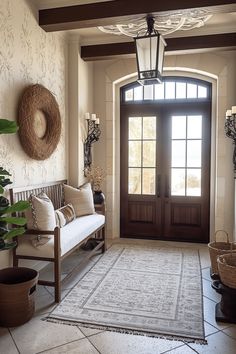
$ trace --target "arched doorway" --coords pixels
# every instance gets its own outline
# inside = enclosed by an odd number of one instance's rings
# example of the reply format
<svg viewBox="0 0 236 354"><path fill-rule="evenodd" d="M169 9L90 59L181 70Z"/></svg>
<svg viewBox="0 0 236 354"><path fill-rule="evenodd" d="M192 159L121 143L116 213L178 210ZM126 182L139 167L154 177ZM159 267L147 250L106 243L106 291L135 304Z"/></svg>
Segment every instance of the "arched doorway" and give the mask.
<svg viewBox="0 0 236 354"><path fill-rule="evenodd" d="M121 237L129 237L198 242L208 242L209 236L210 164L211 110L211 84L205 81L195 79L179 77L165 77L162 84L155 85L141 86L135 82L121 87L121 131L120 135L121 157L121 183L120 187L121 219Z"/></svg>

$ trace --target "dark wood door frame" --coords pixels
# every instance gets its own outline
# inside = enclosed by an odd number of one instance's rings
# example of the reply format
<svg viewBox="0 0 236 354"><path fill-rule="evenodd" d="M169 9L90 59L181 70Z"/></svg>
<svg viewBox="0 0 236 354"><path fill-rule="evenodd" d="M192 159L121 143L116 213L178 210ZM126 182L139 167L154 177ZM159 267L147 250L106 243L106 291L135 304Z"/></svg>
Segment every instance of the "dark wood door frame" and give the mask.
<svg viewBox="0 0 236 354"><path fill-rule="evenodd" d="M190 241L186 226L178 225L177 229L171 226L170 218L173 218L173 210L179 209L179 205L185 203L184 206L190 210L189 213L190 217L192 212L196 214L199 208L194 204L194 196L190 202L188 198L174 197L169 195L168 186L171 182L166 180L166 176L169 176L169 171L167 171L169 164L167 156L170 155L168 138L165 134L170 130L166 127L161 137L161 154L163 159L163 150L166 150L167 154L164 158L165 162L161 161L163 172L158 182L158 178L155 182L161 184L160 198L154 206L155 210L155 222L160 223L162 227L156 228L152 225L147 225L146 229L150 236L146 238L157 239L162 239L180 241ZM127 143L128 139L127 132L128 130L125 121L130 113L134 116L138 114L148 114L156 110L161 114L169 115L173 111L179 114L189 112L196 114L203 110L208 117L211 117L211 102L189 102L185 101L183 102L169 102L169 109L166 102L161 102L149 104L121 104L121 184L120 188L121 192L121 199L126 198L127 190L126 181L128 181L127 170L128 162L124 155L124 149L127 149ZM202 199L208 207L200 211L202 219L202 225L204 226L201 230L196 227L196 229L192 228L192 241L197 242L208 242L209 236L209 225L210 216L209 212L210 194L210 130L211 126L210 119L204 122L205 129L203 131L203 139L204 149L209 153L204 159L204 163L202 167L204 176L207 181L203 187L202 194ZM121 237L125 237L144 238L139 233L141 226L137 224L132 226L130 235L125 235L125 219L128 214L128 203L125 207L124 203L121 207ZM144 195L143 200L149 203L155 203L155 196L150 196ZM132 194L129 198L130 202L140 203L139 197ZM161 236L156 236L157 231L161 232ZM163 120L163 124L169 124L167 120ZM199 239L199 231L203 235ZM158 210L161 204L161 214ZM176 204L177 209L173 209Z"/></svg>

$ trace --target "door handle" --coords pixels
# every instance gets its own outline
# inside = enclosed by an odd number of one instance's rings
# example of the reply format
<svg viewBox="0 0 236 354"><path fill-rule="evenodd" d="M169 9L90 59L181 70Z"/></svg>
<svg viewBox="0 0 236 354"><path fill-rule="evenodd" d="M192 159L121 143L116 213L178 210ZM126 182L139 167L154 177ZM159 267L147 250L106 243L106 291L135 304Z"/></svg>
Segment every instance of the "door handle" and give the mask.
<svg viewBox="0 0 236 354"><path fill-rule="evenodd" d="M161 193L161 176L159 173L157 176L157 197L160 197Z"/></svg>

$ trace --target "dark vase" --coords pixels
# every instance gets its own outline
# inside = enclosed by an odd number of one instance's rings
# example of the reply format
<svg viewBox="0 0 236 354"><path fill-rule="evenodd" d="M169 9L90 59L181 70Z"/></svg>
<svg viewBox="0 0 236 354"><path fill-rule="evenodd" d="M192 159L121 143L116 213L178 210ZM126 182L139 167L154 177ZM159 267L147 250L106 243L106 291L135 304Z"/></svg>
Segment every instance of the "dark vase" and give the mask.
<svg viewBox="0 0 236 354"><path fill-rule="evenodd" d="M94 195L93 196L94 200L94 204L103 204L103 203L105 199L105 197L103 193L101 192L103 191L94 191Z"/></svg>

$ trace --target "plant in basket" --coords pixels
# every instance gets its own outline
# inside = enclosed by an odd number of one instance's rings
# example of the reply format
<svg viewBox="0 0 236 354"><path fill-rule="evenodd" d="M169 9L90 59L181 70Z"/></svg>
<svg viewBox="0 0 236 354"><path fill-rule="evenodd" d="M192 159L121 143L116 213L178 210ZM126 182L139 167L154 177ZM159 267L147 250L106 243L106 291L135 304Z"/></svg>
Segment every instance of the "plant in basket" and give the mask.
<svg viewBox="0 0 236 354"><path fill-rule="evenodd" d="M34 312L34 293L38 277L38 272L32 269L21 267L10 267L0 270L0 326L7 327L18 326L28 321L32 316ZM8 185L12 183L10 179L11 174L7 170L0 166L0 251L8 250L16 247L16 242L12 240L16 236L24 234L25 230L26 218L13 216L12 214L23 211L29 207L29 203L25 201L19 201L11 206L8 198L4 197L5 192L4 188ZM0 134L10 134L15 133L18 129L16 122L4 119L0 119Z"/></svg>

